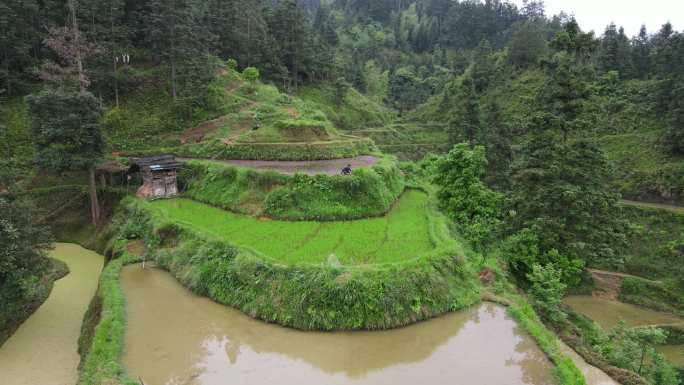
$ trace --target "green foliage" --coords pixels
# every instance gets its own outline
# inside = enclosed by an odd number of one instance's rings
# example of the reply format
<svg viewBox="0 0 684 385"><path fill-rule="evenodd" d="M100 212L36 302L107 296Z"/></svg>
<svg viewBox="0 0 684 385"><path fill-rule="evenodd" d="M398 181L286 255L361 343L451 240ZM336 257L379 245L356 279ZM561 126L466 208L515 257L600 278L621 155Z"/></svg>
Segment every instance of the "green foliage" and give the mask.
<svg viewBox="0 0 684 385"><path fill-rule="evenodd" d="M248 67L243 70L242 75L244 79L248 82L249 82L251 87L254 88L254 86L259 79L260 75L260 73L258 69L254 67Z"/></svg>
<svg viewBox="0 0 684 385"><path fill-rule="evenodd" d="M401 112L413 109L419 104L425 101L429 95L428 90L422 80L417 76L412 68L408 67L403 67L398 69L390 76L388 88L388 97L391 103Z"/></svg>
<svg viewBox="0 0 684 385"><path fill-rule="evenodd" d="M66 170L87 169L93 167L102 157L105 145L100 124L101 116L101 110L99 102L91 93L70 93L54 90L46 90L27 97L31 122L31 129L37 150L37 162L40 167L52 170Z"/></svg>
<svg viewBox="0 0 684 385"><path fill-rule="evenodd" d="M340 98L338 91L340 91L336 84L321 83L314 86L309 86L301 87L297 92L297 96L324 112L335 126L341 129L348 130L371 127L380 127L390 123L393 117L393 112L380 101L371 99L367 96L352 88L348 89L344 98Z"/></svg>
<svg viewBox="0 0 684 385"><path fill-rule="evenodd" d="M22 321L46 299L49 293L52 282L56 278L54 274L49 274L53 264L45 257L45 252L51 245L52 237L47 226L37 225L38 213L34 205L25 199L17 199L0 197L0 301L3 305L0 311L0 343L4 342L17 325Z"/></svg>
<svg viewBox="0 0 684 385"><path fill-rule="evenodd" d="M623 280L620 288L619 297L622 301L636 304L652 308L659 310L679 312L680 314L684 313L684 300L682 294L682 289L677 287L672 288L661 284L653 283L643 280L628 277ZM680 269L680 265L675 262L670 262L673 269Z"/></svg>
<svg viewBox="0 0 684 385"><path fill-rule="evenodd" d="M471 149L467 143L457 144L445 157L438 158L434 163L433 183L438 186L437 195L441 206L448 216L456 222L464 236L479 248L483 248L490 241L492 235L500 225L501 209L503 202L503 196L489 189L482 181L485 172L486 162L485 149L480 146Z"/></svg>
<svg viewBox="0 0 684 385"><path fill-rule="evenodd" d="M119 278L122 267L126 264L133 263L136 259L126 254L124 256L109 262L101 274L99 286L96 296L101 303L101 309L89 309L89 313L97 320L89 346L82 346L81 354L82 360L78 385L97 385L107 383L126 385L135 385L139 383L125 376L125 370L120 360L124 350L124 335L126 327L125 299Z"/></svg>
<svg viewBox="0 0 684 385"><path fill-rule="evenodd" d="M547 133L534 136L523 148L519 160L514 166L514 180L509 209L513 214L507 224L513 233L529 227L538 237L541 253L547 253L553 248L571 260L580 259L589 264L621 264L620 252L624 246L626 228L620 218L616 216L618 197L608 186L611 170L601 151L595 146L585 141L577 141L569 144L560 142L551 135Z"/></svg>
<svg viewBox="0 0 684 385"><path fill-rule="evenodd" d="M618 367L630 370L647 378L651 384L679 384L675 371L653 347L663 343L667 340L667 335L663 330L653 326L630 329L626 327L625 322L621 323L602 336L600 341L596 346L600 354L610 362Z"/></svg>
<svg viewBox="0 0 684 385"><path fill-rule="evenodd" d="M547 49L548 43L543 35L544 31L544 25L537 20L518 22L513 28L513 32L508 47L508 58L511 63L517 67L526 68L536 64L545 53Z"/></svg>
<svg viewBox="0 0 684 385"><path fill-rule="evenodd" d="M221 303L235 307L254 317L287 326L306 330L383 329L401 326L446 312L460 309L479 300L478 285L466 262L458 254L459 246L450 238L445 221L428 205L430 219L430 240L438 247L432 252L418 252L417 258L386 264L371 264L347 267L334 260L316 264L304 263L286 264L273 262L267 257L261 257L244 247L232 248L228 242L258 235L239 224L239 231L223 232L223 237L216 237L214 219L210 227L202 231L200 220L207 217L205 209L199 217L196 207L190 211L194 225L188 227L189 221L176 218L170 221L156 212L163 206L187 205L184 201L162 201L150 204L130 199L122 205L121 218L132 218L135 211L148 213L154 237L147 250L163 266L171 270L186 286ZM372 230L364 230L366 221L339 224L349 236L350 245L360 246L373 243L359 237L378 233ZM311 225L304 223L287 223L262 222L249 218L238 220L259 223L260 232L266 227L280 228L281 234L298 233L298 227ZM416 232L412 221L418 216L411 212L404 235L396 239L403 239ZM260 241L260 247L283 239L273 233L267 237L269 242ZM331 246L319 245L326 256L332 250ZM405 249L396 251L405 257L412 254ZM174 248L159 248L159 244L175 244ZM413 208L425 207L424 201ZM223 217L232 215L221 212Z"/></svg>
<svg viewBox="0 0 684 385"><path fill-rule="evenodd" d="M562 354L558 345L558 340L555 334L546 328L532 308L523 298L509 294L509 296L514 296L514 301L509 308L509 311L516 320L536 341L539 346L556 365L555 372L559 380L559 383L563 385L586 385L585 377L570 358Z"/></svg>
<svg viewBox="0 0 684 385"><path fill-rule="evenodd" d="M429 254L435 246L430 239L430 221L425 207L428 203L424 193L409 190L396 204L387 216L353 221L321 222L302 221L294 222L266 220L228 212L189 200L161 201L152 203L149 209L166 221L184 226L199 234L217 238L251 250L281 263L293 264L304 263L325 263L333 255L336 260L345 265L356 265L370 263L388 263L407 260Z"/></svg>
<svg viewBox="0 0 684 385"><path fill-rule="evenodd" d="M539 240L536 234L529 229L524 229L519 232L509 237L503 244L502 251L510 266L511 271L518 281L524 285L528 283L529 279L529 275L534 271L534 266L539 265L552 268L560 272L563 284L571 288L577 286L581 280L581 276L584 266L583 261L578 259L571 259L566 256L560 254L555 248L543 253L540 251Z"/></svg>
<svg viewBox="0 0 684 385"><path fill-rule="evenodd" d="M561 308L562 302L566 289L566 285L562 283L562 274L561 270L555 268L551 263L544 266L535 263L527 277L531 284L530 293L534 301L535 306L541 313L546 318L553 323L558 323L563 321L566 316Z"/></svg>
<svg viewBox="0 0 684 385"><path fill-rule="evenodd" d="M237 212L260 215L289 220L348 220L382 215L387 212L404 189L404 182L399 170L392 159L383 159L371 169L358 169L350 176L334 176L324 175L310 176L301 174L289 176L271 172L262 172L225 165L213 164L198 161L189 163L181 175L187 190L186 194L193 199Z"/></svg>

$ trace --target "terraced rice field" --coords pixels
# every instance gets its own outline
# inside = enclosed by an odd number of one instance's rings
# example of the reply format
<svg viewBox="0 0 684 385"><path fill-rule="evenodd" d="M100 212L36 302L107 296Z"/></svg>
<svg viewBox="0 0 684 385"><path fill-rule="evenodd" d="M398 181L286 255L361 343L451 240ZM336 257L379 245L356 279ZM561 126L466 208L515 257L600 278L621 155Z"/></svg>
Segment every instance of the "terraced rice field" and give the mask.
<svg viewBox="0 0 684 385"><path fill-rule="evenodd" d="M221 238L234 244L251 249L265 256L287 263L327 263L335 260L345 265L395 262L420 257L434 248L428 229L429 221L427 209L428 198L425 193L410 190L405 193L386 216L352 221L328 222L294 222L267 220L236 214L194 201L185 199L163 200L153 202L152 207L164 217L201 233Z"/></svg>

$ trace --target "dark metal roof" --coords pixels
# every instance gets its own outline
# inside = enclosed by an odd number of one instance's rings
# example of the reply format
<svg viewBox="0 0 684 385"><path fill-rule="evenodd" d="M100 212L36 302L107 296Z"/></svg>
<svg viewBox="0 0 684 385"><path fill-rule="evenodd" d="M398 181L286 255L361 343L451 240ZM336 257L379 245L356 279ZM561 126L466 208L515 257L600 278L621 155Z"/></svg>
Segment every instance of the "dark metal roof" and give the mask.
<svg viewBox="0 0 684 385"><path fill-rule="evenodd" d="M131 168L144 169L149 169L154 171L167 170L177 169L182 167L183 163L176 160L175 155L165 154L167 155L151 156L152 157L132 158L131 160L133 167Z"/></svg>

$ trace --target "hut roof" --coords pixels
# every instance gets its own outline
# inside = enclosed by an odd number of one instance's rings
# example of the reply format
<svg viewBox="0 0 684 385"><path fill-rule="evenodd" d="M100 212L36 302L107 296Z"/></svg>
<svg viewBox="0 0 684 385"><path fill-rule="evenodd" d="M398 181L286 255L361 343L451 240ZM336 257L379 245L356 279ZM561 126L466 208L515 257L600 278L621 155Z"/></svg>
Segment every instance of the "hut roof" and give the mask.
<svg viewBox="0 0 684 385"><path fill-rule="evenodd" d="M100 172L113 173L123 172L128 170L128 167L124 165L118 161L114 160L107 160L96 166L96 171Z"/></svg>
<svg viewBox="0 0 684 385"><path fill-rule="evenodd" d="M174 155L160 155L156 156L137 158L132 158L131 161L133 165L131 169L149 169L155 171L167 170L171 170L180 168L184 163L177 161Z"/></svg>

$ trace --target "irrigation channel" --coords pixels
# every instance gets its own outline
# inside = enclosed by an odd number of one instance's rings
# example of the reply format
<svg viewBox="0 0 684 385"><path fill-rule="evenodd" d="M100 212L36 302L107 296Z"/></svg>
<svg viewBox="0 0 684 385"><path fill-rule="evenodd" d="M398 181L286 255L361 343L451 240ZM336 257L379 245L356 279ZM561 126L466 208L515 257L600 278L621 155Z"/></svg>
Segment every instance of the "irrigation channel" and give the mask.
<svg viewBox="0 0 684 385"><path fill-rule="evenodd" d="M650 325L655 325L678 324L684 323L684 319L672 314L655 311L642 307L617 301L591 296L581 296L570 296L565 299L565 303L578 312L590 318L603 328L608 329L618 324L619 320L624 320L627 325L632 327ZM658 350L670 361L679 366L684 366L684 345L668 345L658 347Z"/></svg>
<svg viewBox="0 0 684 385"><path fill-rule="evenodd" d="M49 255L66 263L70 271L67 276L55 282L52 292L44 304L26 321L20 327L0 349L0 384L5 385L66 385L75 384L77 380L77 369L80 357L77 352L77 344L81 329L81 324L89 303L93 297L97 288L99 276L102 269L104 257L76 245L59 243Z"/></svg>

